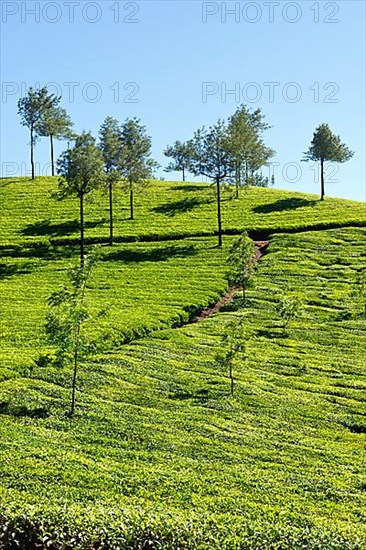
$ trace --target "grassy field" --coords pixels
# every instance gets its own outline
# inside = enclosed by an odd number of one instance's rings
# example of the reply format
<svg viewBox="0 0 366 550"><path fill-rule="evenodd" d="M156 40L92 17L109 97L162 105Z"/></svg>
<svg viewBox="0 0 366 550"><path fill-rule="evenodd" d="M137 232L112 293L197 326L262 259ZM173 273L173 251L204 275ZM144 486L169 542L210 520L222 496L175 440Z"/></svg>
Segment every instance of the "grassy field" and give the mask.
<svg viewBox="0 0 366 550"><path fill-rule="evenodd" d="M216 301L226 290L225 259L232 237L226 237L223 251L218 251L215 237L188 238L173 242L136 242L104 247L87 294L94 310L105 306L110 312L101 325L92 327L106 347L81 367L77 396L77 413L74 419L66 417L70 396L71 371L35 365L34 358L48 350L42 334L48 294L65 280L67 265L77 261L77 247L51 245L45 238L77 238L77 225L69 226L77 213L77 204L52 202L48 197L50 178L31 184L27 181L10 183L2 189L9 216L3 219L0 281L2 362L0 368L0 548L169 549L366 549L365 401L366 379L366 322L361 301L353 294L357 273L366 266L365 227L352 227L293 234L272 234L267 254L261 259L244 308L239 296L219 314L197 323L182 325L203 307ZM238 201L226 199L224 213L232 229L303 228L306 224L349 223L360 224L365 218L365 205L333 199L313 205L288 201L298 199L311 203L312 197L271 190L251 189ZM215 224L209 215L213 202L168 216L151 210L167 203L201 196L215 198L208 186L170 192L176 184L154 183L155 191L163 187L164 193L141 197L136 222L117 220L119 236L168 236L214 230ZM228 374L218 363L217 354L222 348L221 336L230 319L244 319L247 348L234 366L235 396L230 396ZM298 298L302 304L301 314L284 333L275 306L282 295ZM107 236L107 223L88 228L89 237ZM96 222L104 209L90 203L88 221ZM47 231L33 234L24 230L36 223ZM288 207L275 211L271 205L285 200ZM50 234L49 226L60 227Z"/></svg>
<svg viewBox="0 0 366 550"><path fill-rule="evenodd" d="M213 235L217 229L216 214L216 201L214 189L210 184L199 184L156 181L143 193L136 196L136 220L129 220L128 197L118 189L115 198L115 232L117 240L140 240ZM366 223L366 209L364 204L346 200L328 198L322 203L317 196L280 190L253 187L242 191L239 201L234 199L232 189L224 193L222 211L224 231L237 233L245 229L254 232L269 232L300 229L327 228L344 225L361 225ZM29 179L21 178L9 180L0 180L0 203L4 206L0 223L0 246L4 248L28 245L49 240L56 242L76 242L78 235L78 200L68 199L61 203L52 198L52 192L57 191L57 178L38 178L33 182ZM99 191L86 206L86 238L90 240L106 240L108 235L108 196Z"/></svg>
<svg viewBox="0 0 366 550"><path fill-rule="evenodd" d="M121 244L112 247L103 247L100 261L90 282L90 302L93 312L102 309L108 309L108 317L92 327L96 338L102 338L107 348L147 334L151 331L187 322L194 313L217 301L227 288L225 261L226 248L219 250L214 237L204 239L200 238L168 242ZM0 341L3 352L0 364L0 379L29 368L31 361L42 346L42 330L47 312L47 297L66 280L67 268L78 263L78 247L49 247L41 246L13 251L4 250L0 266L0 293L2 297L2 306L0 316Z"/></svg>

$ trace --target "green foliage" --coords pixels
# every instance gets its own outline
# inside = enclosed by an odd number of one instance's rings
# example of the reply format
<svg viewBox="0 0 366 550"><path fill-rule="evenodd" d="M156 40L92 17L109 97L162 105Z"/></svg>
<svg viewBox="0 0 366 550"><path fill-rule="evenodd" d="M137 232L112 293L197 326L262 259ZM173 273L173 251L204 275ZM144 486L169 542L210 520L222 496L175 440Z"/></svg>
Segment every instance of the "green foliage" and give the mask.
<svg viewBox="0 0 366 550"><path fill-rule="evenodd" d="M18 113L21 118L21 124L32 130L38 131L38 125L41 127L43 117L44 117L48 110L56 106L59 102L60 98L54 96L49 93L46 87L43 87L37 90L30 87L26 95L18 100Z"/></svg>
<svg viewBox="0 0 366 550"><path fill-rule="evenodd" d="M114 187L121 178L122 176L122 168L121 164L122 160L121 156L122 154L121 129L117 120L111 117L107 117L101 127L99 135L100 139L100 143L99 146L103 154L104 168L106 175L106 181L109 193L109 211L110 227L109 244L113 245L113 232L114 228L113 209L113 193Z"/></svg>
<svg viewBox="0 0 366 550"><path fill-rule="evenodd" d="M125 336L133 327L142 338L104 353L93 354L78 375L78 423L64 417L64 403L69 393L72 368L57 369L47 363L26 372L33 357L53 352L38 338L45 313L45 298L66 276L65 253L73 254L73 247L3 248L1 288L2 298L2 366L0 370L0 466L2 474L0 488L0 546L28 549L33 546L61 548L157 548L295 550L365 549L365 473L360 458L364 450L365 410L365 358L366 334L357 299L350 296L350 287L364 264L365 228L351 228L290 235L272 235L269 250L257 265L255 292L249 291L245 313L245 331L255 336L245 340L245 361L235 360L235 401L228 394L227 372L214 368L217 352L226 348L221 338L229 319L241 316L235 300L226 311L201 322L170 330L169 326L189 320L188 306L214 302L225 291L226 250L218 251L212 238L175 242L122 244L112 250L105 248L88 287L88 301L94 315L102 306L112 310L105 327L111 323ZM276 319L276 302L286 287L304 303L303 316L293 321L291 336L284 341ZM352 317L343 321L338 315L347 307Z"/></svg>
<svg viewBox="0 0 366 550"><path fill-rule="evenodd" d="M236 193L237 199L240 186L243 180L247 184L263 186L267 186L268 183L256 173L273 156L275 152L271 149L265 146L261 136L264 130L271 128L268 124L264 122L264 116L260 109L256 109L252 114L245 105L241 105L229 119L228 124L228 146L235 163L235 173Z"/></svg>
<svg viewBox="0 0 366 550"><path fill-rule="evenodd" d="M51 109L56 108L60 98L50 94L45 86L37 90L30 87L26 95L18 100L18 113L21 118L21 124L27 127L30 132L30 155L32 175L32 180L35 180L34 148L38 135L42 135L42 122L44 119L46 113Z"/></svg>
<svg viewBox="0 0 366 550"><path fill-rule="evenodd" d="M225 180L229 180L234 169L234 161L229 148L229 142L227 125L223 120L219 120L216 124L207 129L203 128L195 132L194 137L191 143L193 150L193 154L191 160L191 170L193 174L205 176L216 183L217 213L218 235L218 246L222 247L222 230L221 207L221 193L220 184Z"/></svg>
<svg viewBox="0 0 366 550"><path fill-rule="evenodd" d="M172 146L168 146L165 150L164 155L174 160L168 164L168 165L165 169L166 172L177 171L181 171L182 175L183 183L185 179L186 172L190 169L191 160L194 153L193 147L191 142L186 142L176 141Z"/></svg>
<svg viewBox="0 0 366 550"><path fill-rule="evenodd" d="M79 198L91 192L101 185L103 178L103 159L101 151L96 146L95 138L89 133L83 133L76 137L74 147L62 153L58 161L58 172L61 177L59 180L59 189L58 198L61 199L75 195Z"/></svg>
<svg viewBox="0 0 366 550"><path fill-rule="evenodd" d="M229 371L230 385L230 392L232 397L234 394L234 378L233 371L234 363L238 360L238 356L245 353L245 342L246 336L244 328L244 321L242 316L238 318L234 317L228 321L223 330L221 341L221 348L217 356L217 361L219 366Z"/></svg>
<svg viewBox="0 0 366 550"><path fill-rule="evenodd" d="M51 309L47 316L46 331L50 343L56 347L55 355L56 359L55 363L57 367L67 367L72 365L74 370L73 375L71 409L69 414L74 415L75 405L76 379L80 361L84 361L95 348L95 343L90 340L85 330L85 324L92 319L86 300L86 287L91 274L97 260L97 249L87 258L85 263L80 267L69 269L69 286L63 285L58 291L54 291L48 298L48 304Z"/></svg>
<svg viewBox="0 0 366 550"><path fill-rule="evenodd" d="M228 132L227 125L223 120L218 120L216 124L206 129L205 127L195 132L194 137L191 143L193 150L193 155L191 161L191 169L194 175L201 175L206 177L210 180L219 183L229 178L232 173L234 168L233 161L229 148Z"/></svg>
<svg viewBox="0 0 366 550"><path fill-rule="evenodd" d="M253 241L248 237L247 233L243 233L239 238L235 239L230 248L227 262L229 269L227 276L230 285L240 286L243 290L243 300L245 304L245 290L251 285L255 267L255 249Z"/></svg>
<svg viewBox="0 0 366 550"><path fill-rule="evenodd" d="M59 188L56 197L61 200L69 196L77 196L79 200L80 210L80 258L82 267L84 260L84 197L88 195L98 187L102 185L103 179L103 158L100 149L96 146L95 139L90 133L84 133L76 137L74 147L62 153L58 161L58 172L61 177L59 180Z"/></svg>
<svg viewBox="0 0 366 550"><path fill-rule="evenodd" d="M72 128L73 124L70 117L65 109L56 104L54 104L42 112L42 116L37 125L37 131L39 136L49 137L51 136L57 139L72 139L74 136L72 132ZM61 98L57 98L58 101Z"/></svg>
<svg viewBox="0 0 366 550"><path fill-rule="evenodd" d="M138 119L135 118L131 119L127 119L122 126L121 133L121 157L122 175L130 195L130 219L134 220L134 192L138 187L144 188L152 177L157 164L151 157L151 138L147 136L145 127L143 127Z"/></svg>
<svg viewBox="0 0 366 550"><path fill-rule="evenodd" d="M140 213L136 220L130 221L128 199L117 185L114 195L114 218L115 242L154 241L194 236L212 236L216 234L216 198L211 185L197 182L187 183L152 181L143 193L136 195L136 205ZM261 238L277 231L293 231L317 229L328 229L341 226L364 226L366 222L366 211L364 203L339 199L328 198L323 204L314 195L271 189L251 187L234 202L224 193L222 197L221 206L224 223L223 234L239 235L245 230L251 235ZM0 182L0 204L7 204L0 218L0 248L19 247L31 248L47 237L52 244L78 244L78 203L72 198L66 198L61 204L51 199L51 194L57 190L57 180L52 178L38 178L33 182L28 178L11 178ZM109 203L104 187L93 191L93 200L85 203L85 237L90 243L107 242L109 235Z"/></svg>
<svg viewBox="0 0 366 550"><path fill-rule="evenodd" d="M305 153L305 160L318 161L320 160L337 162L342 163L348 161L354 154L341 140L339 136L333 134L328 124L321 124L315 130L309 150Z"/></svg>
<svg viewBox="0 0 366 550"><path fill-rule="evenodd" d="M322 124L315 130L309 150L305 154L304 161L320 161L321 173L321 200L323 200L325 195L324 168L324 162L329 161L343 163L353 158L354 152L347 148L345 144L341 142L340 137L332 133L332 132L328 124Z"/></svg>
<svg viewBox="0 0 366 550"><path fill-rule="evenodd" d="M110 175L114 175L116 180L120 179L121 175L121 152L122 147L121 140L121 129L118 120L112 117L107 117L101 127L99 132L100 142L100 148L103 154L105 172Z"/></svg>
<svg viewBox="0 0 366 550"><path fill-rule="evenodd" d="M282 321L284 333L285 334L290 322L300 316L301 310L301 304L297 298L283 295L278 302L276 309L277 313Z"/></svg>

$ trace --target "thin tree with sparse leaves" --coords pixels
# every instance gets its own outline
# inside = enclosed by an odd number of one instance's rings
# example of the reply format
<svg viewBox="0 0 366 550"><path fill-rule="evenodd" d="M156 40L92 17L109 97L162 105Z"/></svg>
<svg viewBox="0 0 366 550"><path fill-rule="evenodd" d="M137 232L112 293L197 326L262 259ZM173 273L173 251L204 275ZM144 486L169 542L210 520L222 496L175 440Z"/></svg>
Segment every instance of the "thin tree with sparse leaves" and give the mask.
<svg viewBox="0 0 366 550"><path fill-rule="evenodd" d="M168 157L173 159L168 165L165 169L166 172L178 171L182 171L182 181L185 182L186 180L186 173L189 169L192 156L193 150L191 142L182 142L178 140L171 146L168 146L164 151L164 155Z"/></svg>
<svg viewBox="0 0 366 550"><path fill-rule="evenodd" d="M40 119L37 124L37 132L39 136L49 137L50 141L51 172L52 177L55 175L54 148L54 139L63 140L61 139L69 140L73 139L74 135L72 129L73 124L69 115L68 115L66 110L58 105L61 98L57 98L53 105L45 109Z"/></svg>
<svg viewBox="0 0 366 550"><path fill-rule="evenodd" d="M100 142L99 146L103 154L104 168L109 195L109 206L110 228L109 245L113 246L113 192L116 185L122 176L121 157L122 149L121 134L122 134L119 122L114 117L107 117L100 129L99 138L100 136Z"/></svg>
<svg viewBox="0 0 366 550"><path fill-rule="evenodd" d="M216 356L216 363L222 368L228 371L230 382L230 392L231 396L234 396L234 366L240 357L241 356L244 360L243 355L245 352L246 337L243 318L234 317L227 322L221 337L221 348Z"/></svg>
<svg viewBox="0 0 366 550"><path fill-rule="evenodd" d="M289 325L292 321L300 316L302 306L300 302L296 297L292 297L284 295L280 297L280 298L276 306L277 313L281 319L282 323L283 335L287 335L287 330Z"/></svg>
<svg viewBox="0 0 366 550"><path fill-rule="evenodd" d="M127 119L123 125L121 131L121 168L122 176L129 194L130 210L130 219L134 220L134 197L136 189L146 187L153 174L154 170L158 165L151 157L151 139L146 133L145 128L137 118Z"/></svg>
<svg viewBox="0 0 366 550"><path fill-rule="evenodd" d="M50 94L47 88L43 87L37 90L30 87L26 95L18 100L18 113L21 118L21 124L29 129L30 135L30 151L31 173L32 180L35 180L35 173L34 150L38 135L38 125L42 118L46 110L51 108L58 103L59 99L55 96Z"/></svg>
<svg viewBox="0 0 366 550"><path fill-rule="evenodd" d="M223 181L229 180L233 173L235 168L235 163L231 154L230 150L227 124L223 120L219 120L216 124L206 129L205 127L195 132L192 142L193 151L190 168L194 175L202 175L213 181L216 185L217 211L218 237L218 246L222 247L222 227L221 204L221 185Z"/></svg>
<svg viewBox="0 0 366 550"><path fill-rule="evenodd" d="M97 251L87 257L83 265L69 270L68 275L69 282L53 293L47 298L50 309L46 319L46 332L49 342L56 347L54 364L59 367L72 367L72 388L70 416L74 415L76 398L77 376L80 362L86 359L89 354L95 349L95 344L88 335L85 329L87 324L92 318L86 299L87 284L97 260ZM104 314L102 311L99 315Z"/></svg>
<svg viewBox="0 0 366 550"><path fill-rule="evenodd" d="M230 248L227 260L228 268L227 277L230 284L239 286L242 288L243 296L243 302L245 305L246 297L246 289L252 284L255 267L255 246L253 242L245 231L239 238L235 239Z"/></svg>
<svg viewBox="0 0 366 550"><path fill-rule="evenodd" d="M80 226L80 262L82 267L84 260L84 203L85 197L94 191L97 187L101 186L104 180L103 161L102 151L97 147L95 139L91 134L85 132L76 137L74 147L62 153L58 161L58 173L61 177L59 180L59 188L56 194L56 199L61 200L69 196L76 196L79 200Z"/></svg>

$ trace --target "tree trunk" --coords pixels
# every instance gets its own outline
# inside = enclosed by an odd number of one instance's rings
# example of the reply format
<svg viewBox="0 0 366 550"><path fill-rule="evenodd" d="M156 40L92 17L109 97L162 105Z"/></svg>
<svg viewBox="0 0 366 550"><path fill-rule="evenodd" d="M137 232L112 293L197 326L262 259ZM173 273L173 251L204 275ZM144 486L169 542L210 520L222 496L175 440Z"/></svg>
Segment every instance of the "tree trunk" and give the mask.
<svg viewBox="0 0 366 550"><path fill-rule="evenodd" d="M133 184L131 180L130 182L130 219L133 220L134 220L134 203L133 188Z"/></svg>
<svg viewBox="0 0 366 550"><path fill-rule="evenodd" d="M229 365L230 379L230 390L231 396L234 396L234 384L233 371L232 362L231 360Z"/></svg>
<svg viewBox="0 0 366 550"><path fill-rule="evenodd" d="M82 268L84 265L84 204L83 202L84 198L84 193L80 194L80 264Z"/></svg>
<svg viewBox="0 0 366 550"><path fill-rule="evenodd" d="M324 200L325 192L324 174L324 160L325 159L321 158L321 200Z"/></svg>
<svg viewBox="0 0 366 550"><path fill-rule="evenodd" d="M246 299L246 294L245 283L243 283L242 292L243 290L243 302L245 305Z"/></svg>
<svg viewBox="0 0 366 550"><path fill-rule="evenodd" d="M51 160L51 173L53 177L55 175L54 164L54 151L53 140L53 136L54 135L50 134L50 142Z"/></svg>
<svg viewBox="0 0 366 550"><path fill-rule="evenodd" d="M34 157L34 131L33 126L31 126L30 131L30 145L31 149L30 154L31 166L32 180L36 179L35 178L35 174Z"/></svg>
<svg viewBox="0 0 366 550"><path fill-rule="evenodd" d="M217 191L217 208L218 228L218 246L221 247L222 245L222 230L221 211L221 197L220 190L221 192L220 185L220 179L216 177Z"/></svg>
<svg viewBox="0 0 366 550"><path fill-rule="evenodd" d="M183 177L183 182L185 182L185 169L184 165L182 169Z"/></svg>
<svg viewBox="0 0 366 550"><path fill-rule="evenodd" d="M75 403L76 383L77 374L78 358L78 351L77 346L74 351L74 368L72 386L72 397L71 404L70 417L74 415L75 407ZM78 345L77 343L76 346Z"/></svg>
<svg viewBox="0 0 366 550"><path fill-rule="evenodd" d="M239 197L239 193L240 177L240 163L237 162L236 165L235 175L236 183L236 199L240 198Z"/></svg>
<svg viewBox="0 0 366 550"><path fill-rule="evenodd" d="M111 247L113 244L113 184L111 181L109 184L109 201L110 221L110 238L109 243Z"/></svg>

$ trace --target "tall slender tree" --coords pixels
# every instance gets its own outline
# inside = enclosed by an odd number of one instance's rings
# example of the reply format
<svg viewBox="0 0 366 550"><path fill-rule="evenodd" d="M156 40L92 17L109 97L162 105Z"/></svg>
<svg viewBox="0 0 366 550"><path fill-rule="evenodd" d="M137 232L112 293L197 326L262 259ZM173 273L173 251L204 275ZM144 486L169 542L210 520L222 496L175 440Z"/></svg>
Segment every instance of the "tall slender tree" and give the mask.
<svg viewBox="0 0 366 550"><path fill-rule="evenodd" d="M85 330L86 323L92 319L86 300L86 286L98 257L94 250L87 258L84 266L74 268L69 270L69 284L63 286L58 291L54 291L48 298L50 309L46 322L46 333L51 344L56 345L56 365L62 367L72 366L73 371L72 378L72 388L70 416L74 416L75 410L77 375L80 361L85 360L95 346Z"/></svg>
<svg viewBox="0 0 366 550"><path fill-rule="evenodd" d="M130 219L134 220L134 195L137 188L143 188L153 176L154 168L159 165L151 158L151 138L147 136L145 127L140 122L140 120L134 118L132 119L127 119L122 126L121 137L121 161L122 175L129 193L130 203Z"/></svg>
<svg viewBox="0 0 366 550"><path fill-rule="evenodd" d="M50 139L51 173L53 177L55 174L54 149L54 139L65 139L70 140L73 136L72 128L73 124L70 117L67 113L66 110L58 105L61 98L56 98L54 104L46 109L44 111L40 119L37 124L37 134L40 136L49 137Z"/></svg>
<svg viewBox="0 0 366 550"><path fill-rule="evenodd" d="M193 150L191 161L191 170L194 175L202 175L213 181L216 185L217 203L218 247L222 247L222 229L221 206L221 183L225 180L231 177L235 168L235 163L230 151L227 125L223 120L219 120L216 124L206 129L205 127L195 132L192 142Z"/></svg>
<svg viewBox="0 0 366 550"><path fill-rule="evenodd" d="M247 184L256 182L255 173L276 153L271 149L265 146L262 137L263 132L271 127L264 120L265 116L259 108L252 112L244 105L241 105L232 116L228 119L229 147L230 151L234 159L235 167L236 199L239 195L239 189L243 179Z"/></svg>
<svg viewBox="0 0 366 550"><path fill-rule="evenodd" d="M35 178L34 148L38 135L38 125L46 110L58 104L59 98L50 94L45 86L38 90L30 87L26 95L18 100L18 113L21 118L21 124L27 127L30 133L30 155L32 179L33 181Z"/></svg>
<svg viewBox="0 0 366 550"><path fill-rule="evenodd" d="M61 177L59 181L59 189L57 197L60 201L68 196L76 196L79 200L80 222L80 260L81 268L84 264L84 200L86 196L92 192L103 183L104 176L103 167L103 158L101 150L97 147L95 139L91 134L85 132L76 137L74 147L62 153L57 164L58 168L58 172Z"/></svg>
<svg viewBox="0 0 366 550"><path fill-rule="evenodd" d="M182 179L184 183L186 179L186 173L189 169L193 151L191 142L186 142L176 141L172 146L169 146L165 149L164 154L166 156L173 159L168 165L165 169L166 172L177 171L182 171Z"/></svg>
<svg viewBox="0 0 366 550"><path fill-rule="evenodd" d="M328 161L340 163L344 163L352 158L354 154L343 142L342 144L340 137L332 133L329 125L324 123L318 126L314 132L312 141L308 151L304 153L303 161L316 161L320 162L321 190L320 199L324 201L325 193L325 187L324 164Z"/></svg>
<svg viewBox="0 0 366 550"><path fill-rule="evenodd" d="M104 161L104 168L109 194L110 235L109 240L110 247L113 245L113 191L116 184L121 178L121 174L122 170L121 166L122 138L121 128L119 122L114 117L107 117L101 127L99 135L100 137L100 148L102 152Z"/></svg>

